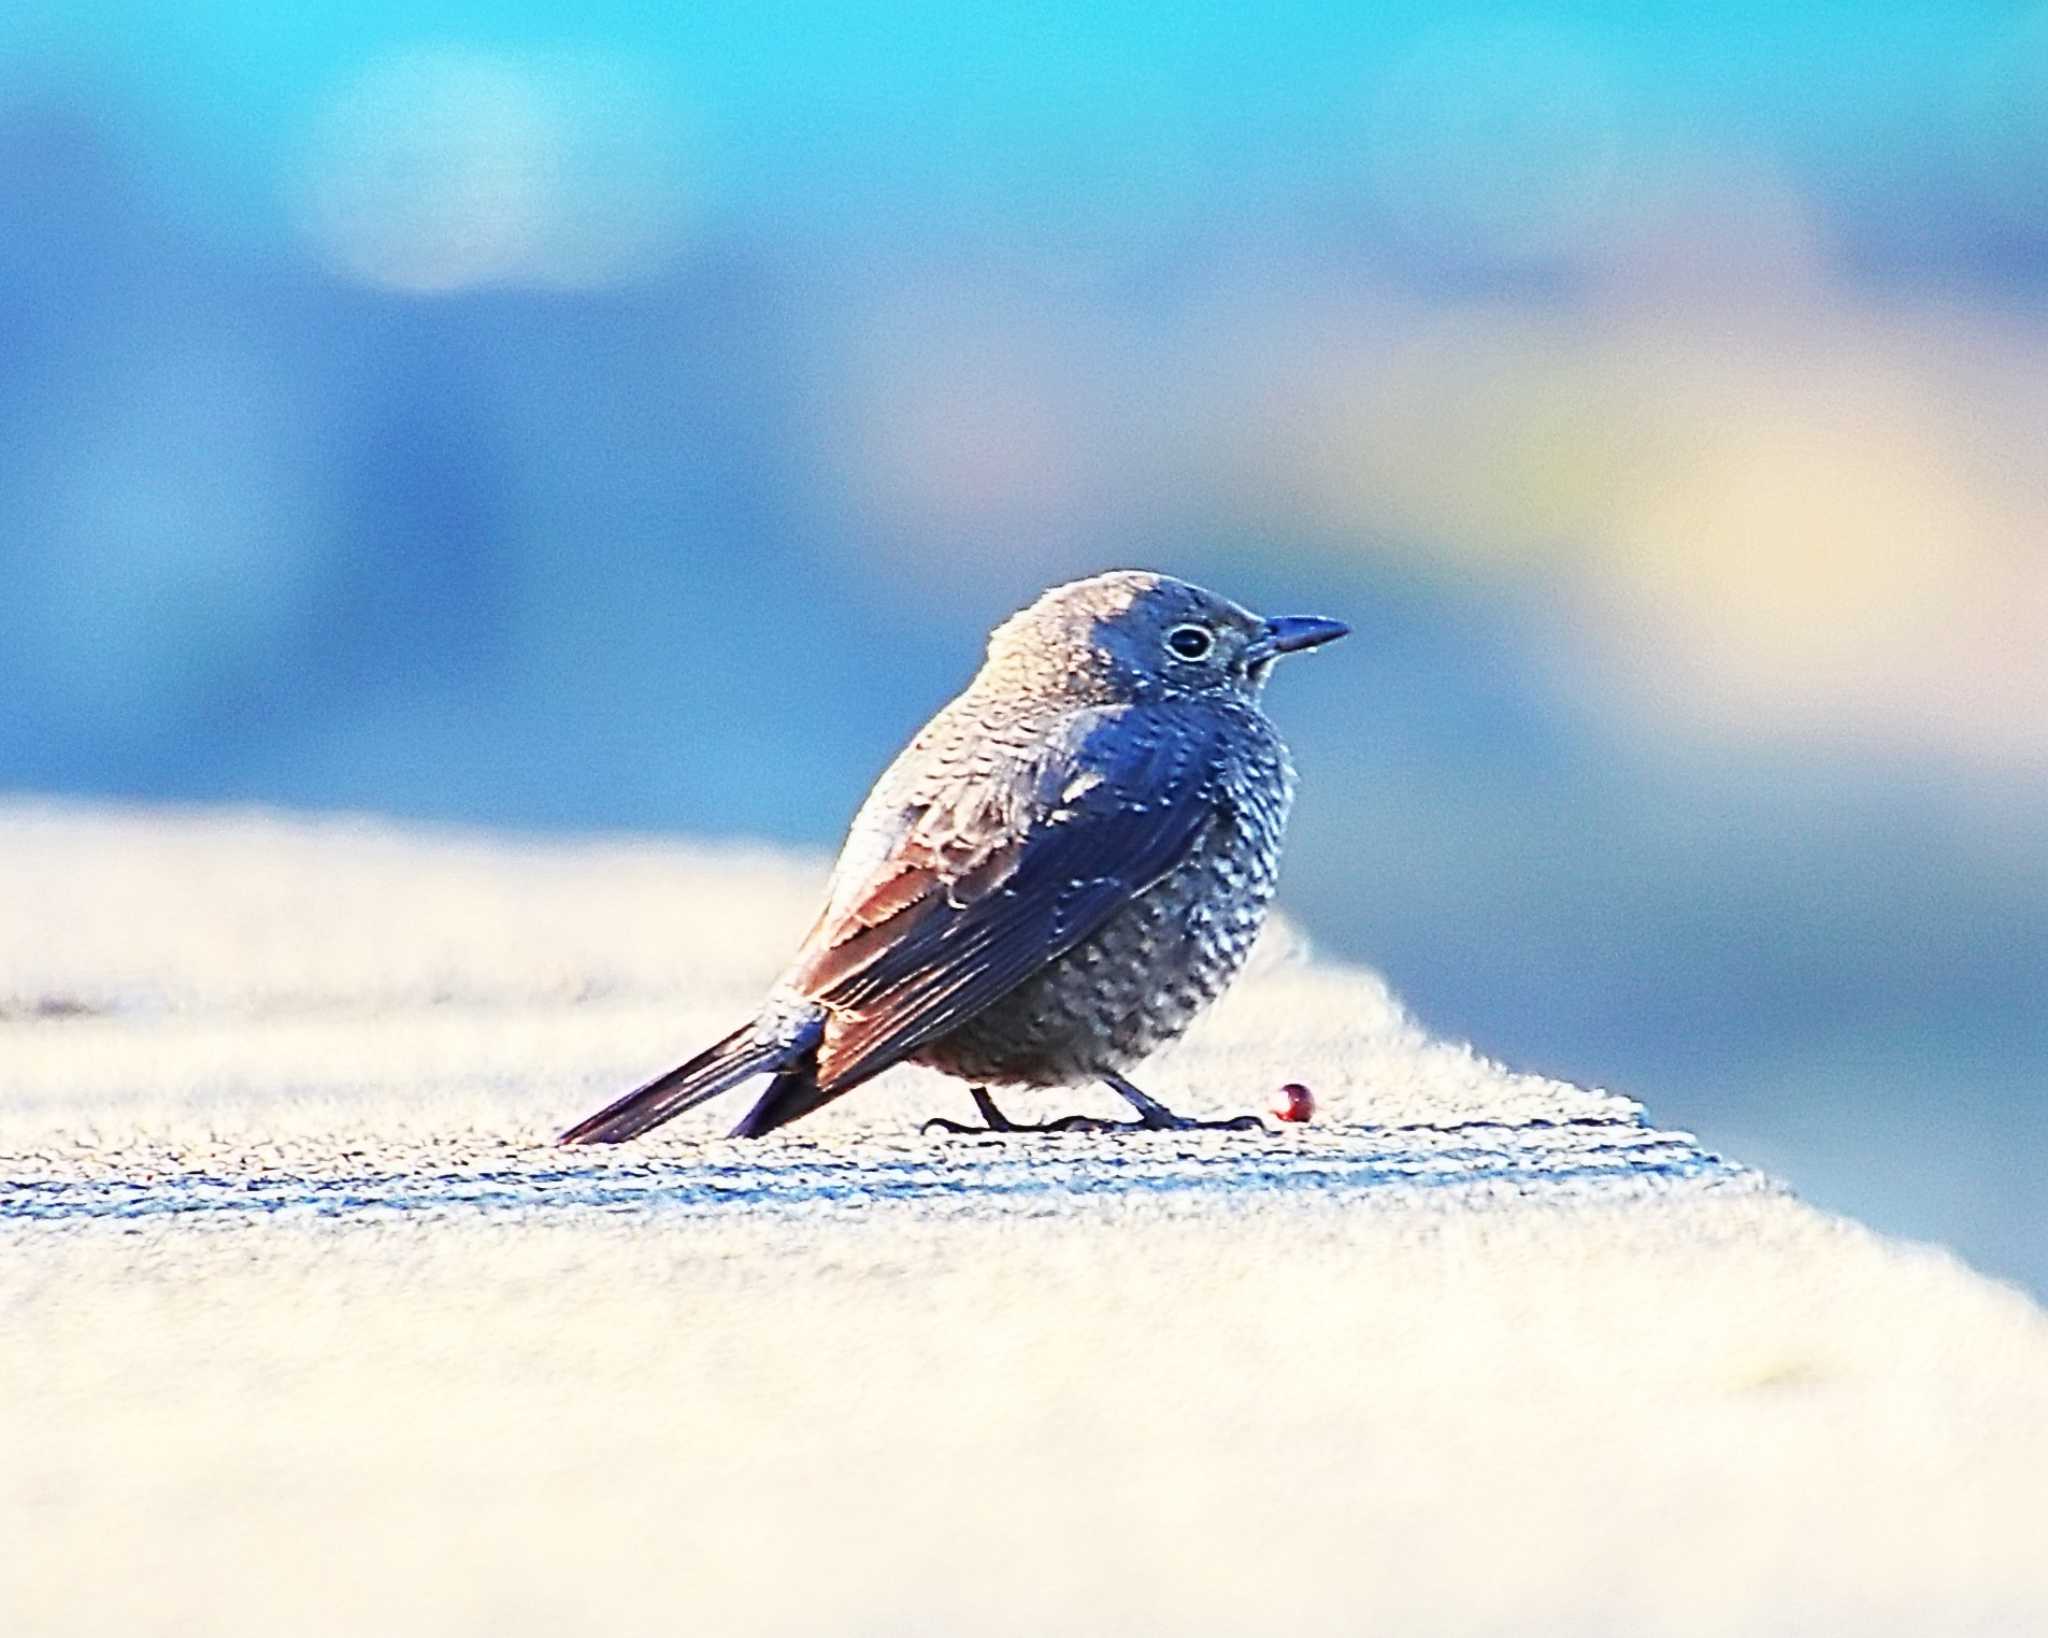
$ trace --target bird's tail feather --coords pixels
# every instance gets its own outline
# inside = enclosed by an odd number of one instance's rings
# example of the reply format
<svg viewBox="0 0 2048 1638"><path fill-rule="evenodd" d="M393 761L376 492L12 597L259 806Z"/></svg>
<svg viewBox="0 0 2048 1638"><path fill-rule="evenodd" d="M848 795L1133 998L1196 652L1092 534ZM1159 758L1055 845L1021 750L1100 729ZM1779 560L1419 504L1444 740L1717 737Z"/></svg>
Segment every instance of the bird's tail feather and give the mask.
<svg viewBox="0 0 2048 1638"><path fill-rule="evenodd" d="M815 1052L808 1052L778 1072L760 1097L728 1135L733 1138L761 1136L814 1110L846 1088L840 1087L821 1089Z"/></svg>
<svg viewBox="0 0 2048 1638"><path fill-rule="evenodd" d="M808 1028L794 1039L764 1034L758 1022L750 1022L677 1067L638 1087L560 1135L558 1144L614 1143L629 1140L727 1090L753 1074L781 1068L799 1058L808 1058L816 1047L817 1031Z"/></svg>

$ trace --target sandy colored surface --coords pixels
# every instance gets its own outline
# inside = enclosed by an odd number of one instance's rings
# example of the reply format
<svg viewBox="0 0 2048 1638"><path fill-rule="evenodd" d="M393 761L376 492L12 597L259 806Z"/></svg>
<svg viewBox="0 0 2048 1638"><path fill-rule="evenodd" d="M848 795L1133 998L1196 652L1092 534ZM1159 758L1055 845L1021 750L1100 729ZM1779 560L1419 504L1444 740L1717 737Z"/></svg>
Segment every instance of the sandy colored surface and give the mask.
<svg viewBox="0 0 2048 1638"><path fill-rule="evenodd" d="M1821 1215L1613 1097L1506 1073L1417 1032L1370 974L1314 966L1282 931L1211 1021L1140 1080L1184 1108L1235 1112L1288 1078L1316 1087L1319 1122L1273 1135L972 1141L919 1135L922 1115L969 1113L959 1087L916 1071L893 1075L784 1137L736 1146L693 1119L620 1151L555 1151L550 1132L737 1019L806 921L824 861L674 845L538 845L366 825L23 806L0 810L0 1622L11 1633L1109 1632L2018 1633L2048 1629L2048 1315L1950 1258Z"/></svg>

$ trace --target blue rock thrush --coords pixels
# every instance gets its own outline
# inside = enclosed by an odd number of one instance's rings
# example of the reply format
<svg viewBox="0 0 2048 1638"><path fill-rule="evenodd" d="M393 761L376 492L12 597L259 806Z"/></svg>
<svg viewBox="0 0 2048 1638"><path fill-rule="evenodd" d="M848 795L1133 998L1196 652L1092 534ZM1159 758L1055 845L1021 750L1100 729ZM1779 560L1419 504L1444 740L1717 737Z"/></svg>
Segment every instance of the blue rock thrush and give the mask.
<svg viewBox="0 0 2048 1638"><path fill-rule="evenodd" d="M1125 1071L1182 1030L1240 971L1273 893L1295 776L1285 747L1258 702L1275 659L1347 634L1333 619L1263 618L1191 584L1156 574L1118 571L1055 588L997 628L973 683L931 720L881 777L853 822L818 920L755 1018L690 1060L636 1089L561 1135L564 1143L626 1141L761 1072L773 1078L731 1135L757 1136L798 1119L905 1059L966 1078L988 1130L1258 1127L1253 1115L1215 1123L1182 1119L1124 1079ZM990 1098L988 1085L1060 1086L1105 1081L1136 1109L1135 1121L1109 1122L1074 1116L1033 1126L1011 1123Z"/></svg>

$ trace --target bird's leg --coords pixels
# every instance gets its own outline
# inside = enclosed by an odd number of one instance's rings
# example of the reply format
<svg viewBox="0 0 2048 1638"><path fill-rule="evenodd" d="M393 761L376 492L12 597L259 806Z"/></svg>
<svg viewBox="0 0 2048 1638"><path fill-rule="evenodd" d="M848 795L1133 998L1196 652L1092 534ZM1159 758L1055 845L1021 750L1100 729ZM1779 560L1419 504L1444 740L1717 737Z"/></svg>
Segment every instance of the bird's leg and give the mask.
<svg viewBox="0 0 2048 1638"><path fill-rule="evenodd" d="M970 1093L985 1124L979 1127L967 1125L936 1117L926 1121L920 1130L922 1134L934 1129L960 1135L983 1135L991 1133L999 1134L1020 1130L997 1106L985 1087L975 1086L970 1088Z"/></svg>
<svg viewBox="0 0 2048 1638"><path fill-rule="evenodd" d="M921 1133L937 1131L960 1135L1020 1134L1025 1133L1050 1134L1134 1129L1140 1123L1106 1120L1080 1115L1067 1116L1040 1123L1013 1122L997 1105L985 1087L970 1087L970 1093L985 1124L981 1126L967 1125L940 1118L928 1119L920 1129Z"/></svg>
<svg viewBox="0 0 2048 1638"><path fill-rule="evenodd" d="M938 1118L928 1119L920 1130L927 1133L935 1129L953 1134L972 1135L1031 1133L1061 1133L1128 1129L1135 1123L1109 1121L1078 1115L1062 1117L1041 1123L1014 1122L996 1104L986 1088L974 1085L969 1091L986 1125L976 1127Z"/></svg>
<svg viewBox="0 0 2048 1638"><path fill-rule="evenodd" d="M1143 1130L1264 1130L1264 1124L1256 1116L1248 1115L1207 1122L1180 1116L1119 1076L1109 1075L1102 1078L1137 1110L1137 1119L1121 1121L1074 1114L1040 1123L1018 1123L1005 1116L985 1088L977 1086L969 1090L986 1125L971 1126L939 1118L927 1119L920 1132L938 1131L961 1135L1024 1133L1054 1134Z"/></svg>
<svg viewBox="0 0 2048 1638"><path fill-rule="evenodd" d="M995 1103L986 1087L975 1086L970 1089L970 1094L988 1129L994 1131L1007 1131L1013 1129L1011 1122Z"/></svg>
<svg viewBox="0 0 2048 1638"><path fill-rule="evenodd" d="M1103 1081L1131 1104L1137 1114L1136 1122L1116 1124L1151 1130L1264 1130L1264 1124L1258 1117L1250 1114L1218 1120L1200 1120L1180 1116L1119 1075L1105 1074Z"/></svg>

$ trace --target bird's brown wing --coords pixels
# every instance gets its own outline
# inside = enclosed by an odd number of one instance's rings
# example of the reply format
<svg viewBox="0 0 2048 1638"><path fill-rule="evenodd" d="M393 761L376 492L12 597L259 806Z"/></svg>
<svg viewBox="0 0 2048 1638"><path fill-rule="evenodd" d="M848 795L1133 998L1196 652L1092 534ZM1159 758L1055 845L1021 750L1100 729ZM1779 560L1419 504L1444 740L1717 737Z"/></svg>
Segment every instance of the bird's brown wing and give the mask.
<svg viewBox="0 0 2048 1638"><path fill-rule="evenodd" d="M840 892L806 944L789 978L801 991L826 1003L833 1015L819 1056L818 1104L882 1070L985 1008L1098 929L1117 910L1169 873L1217 816L1215 779L1222 725L1212 714L1182 706L1140 705L1080 711L1039 756L1020 760L1007 776L971 775L947 782L903 816L900 834L858 882Z"/></svg>

